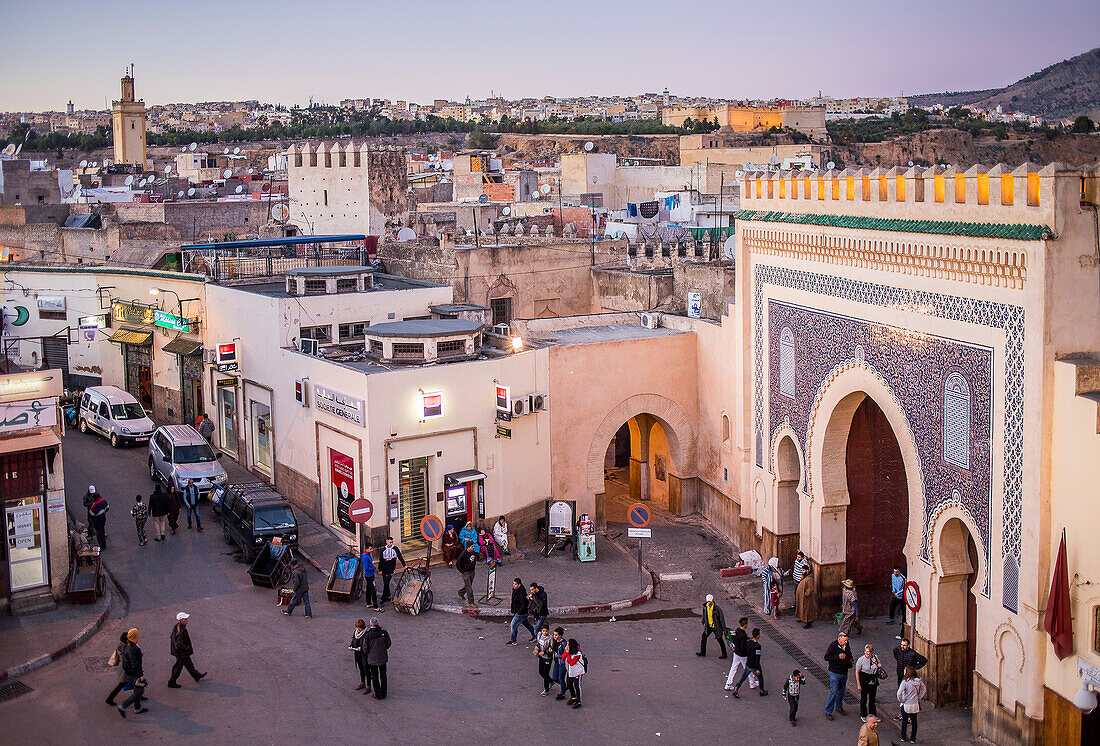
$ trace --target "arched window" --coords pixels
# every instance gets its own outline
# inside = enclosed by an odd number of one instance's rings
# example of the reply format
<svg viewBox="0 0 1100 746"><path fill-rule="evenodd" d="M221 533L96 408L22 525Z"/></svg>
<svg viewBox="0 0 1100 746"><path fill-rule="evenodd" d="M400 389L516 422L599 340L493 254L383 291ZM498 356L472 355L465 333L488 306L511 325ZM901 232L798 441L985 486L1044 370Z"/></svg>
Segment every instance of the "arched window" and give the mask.
<svg viewBox="0 0 1100 746"><path fill-rule="evenodd" d="M781 394L791 398L795 397L795 376L796 354L794 337L790 327L783 327L780 336L780 351L779 370L780 374L779 389Z"/></svg>
<svg viewBox="0 0 1100 746"><path fill-rule="evenodd" d="M945 461L965 469L969 469L970 417L970 406L971 396L969 386L965 378L956 372L950 374L945 380L944 391L943 431L944 435L943 456Z"/></svg>

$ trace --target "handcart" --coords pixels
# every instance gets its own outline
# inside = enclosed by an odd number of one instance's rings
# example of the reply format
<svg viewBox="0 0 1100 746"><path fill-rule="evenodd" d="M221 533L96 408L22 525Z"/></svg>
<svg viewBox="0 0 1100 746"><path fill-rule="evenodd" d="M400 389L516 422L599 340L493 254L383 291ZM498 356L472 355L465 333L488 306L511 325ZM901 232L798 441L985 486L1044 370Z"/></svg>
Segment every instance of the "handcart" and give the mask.
<svg viewBox="0 0 1100 746"><path fill-rule="evenodd" d="M105 578L102 568L102 561L98 546L77 553L72 563L67 590L67 595L72 604L88 604L95 603L97 599L105 593Z"/></svg>
<svg viewBox="0 0 1100 746"><path fill-rule="evenodd" d="M430 588L430 571L425 563L421 562L414 566L406 566L399 578L393 600L395 610L414 615L430 609L433 603L434 595Z"/></svg>
<svg viewBox="0 0 1100 746"><path fill-rule="evenodd" d="M249 575L254 586L276 589L289 579L290 573L291 549L281 545L274 546L266 542L249 569Z"/></svg>
<svg viewBox="0 0 1100 746"><path fill-rule="evenodd" d="M349 552L335 558L328 580L327 590L328 600L335 601L350 602L358 599L363 591L363 579L361 558L357 553Z"/></svg>

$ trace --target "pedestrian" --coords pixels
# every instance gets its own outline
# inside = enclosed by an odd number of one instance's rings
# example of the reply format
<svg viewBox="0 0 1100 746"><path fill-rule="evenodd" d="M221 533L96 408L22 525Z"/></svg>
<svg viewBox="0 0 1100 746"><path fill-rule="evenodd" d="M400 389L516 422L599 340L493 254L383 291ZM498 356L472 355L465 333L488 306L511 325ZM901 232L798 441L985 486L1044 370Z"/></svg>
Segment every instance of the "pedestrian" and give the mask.
<svg viewBox="0 0 1100 746"><path fill-rule="evenodd" d="M192 529L192 515L198 531L202 532L203 530L198 510L199 495L199 491L194 479L188 479L185 487L183 491L182 500L187 515L188 528Z"/></svg>
<svg viewBox="0 0 1100 746"><path fill-rule="evenodd" d="M395 572L397 561L401 562L403 569L407 566L400 549L394 545L393 536L388 536L385 545L381 550L378 570L381 572L383 583L383 590L380 604L391 600L391 591L390 586L392 577Z"/></svg>
<svg viewBox="0 0 1100 746"><path fill-rule="evenodd" d="M165 525L166 519L169 514L169 497L164 491L159 481L155 486L149 500L148 511L152 518L153 522L153 540L159 542L164 540L165 536Z"/></svg>
<svg viewBox="0 0 1100 746"><path fill-rule="evenodd" d="M536 638L536 631L528 619L529 607L529 598L520 578L516 577L513 582L510 610L513 616L510 625L510 638L506 645L514 646L518 644L516 638L521 623L530 633L532 643Z"/></svg>
<svg viewBox="0 0 1100 746"><path fill-rule="evenodd" d="M763 602L765 615L770 615L772 609L771 604L772 594L771 587L773 582L781 584L784 573L780 568L778 557L772 557L766 566L761 570L761 575L763 586L764 600Z"/></svg>
<svg viewBox="0 0 1100 746"><path fill-rule="evenodd" d="M147 544L145 527L149 514L148 506L143 501L142 495L138 494L135 499L135 504L131 509L131 515L135 520L136 530L139 546L143 546Z"/></svg>
<svg viewBox="0 0 1100 746"><path fill-rule="evenodd" d="M361 559L363 574L365 598L366 605L373 608L375 612L382 612L383 610L378 600L377 591L375 583L376 568L372 556L372 547L371 542L367 541L361 554Z"/></svg>
<svg viewBox="0 0 1100 746"><path fill-rule="evenodd" d="M505 555L510 555L508 529L508 525L505 516L501 515L493 527L493 537L497 544L501 549Z"/></svg>
<svg viewBox="0 0 1100 746"><path fill-rule="evenodd" d="M734 680L738 670L745 670L747 663L747 645L748 637L747 630L748 618L743 616L738 621L738 629L734 631L731 642L733 657L724 689L731 692L734 688Z"/></svg>
<svg viewBox="0 0 1100 746"><path fill-rule="evenodd" d="M86 510L87 528L87 537L90 544L94 539L94 530L91 512L91 507L98 497L95 485L89 485L86 493L83 499L83 504Z"/></svg>
<svg viewBox="0 0 1100 746"><path fill-rule="evenodd" d="M215 428L213 421L209 417L207 413L203 412L201 416L200 421L197 427L198 432L208 443L212 443L212 438Z"/></svg>
<svg viewBox="0 0 1100 746"><path fill-rule="evenodd" d="M543 682L542 696L548 695L554 682L551 676L551 670L553 651L553 638L550 632L548 624L544 623L538 627L535 647L533 652L538 659L539 674Z"/></svg>
<svg viewBox="0 0 1100 746"><path fill-rule="evenodd" d="M446 565L451 566L462 552L462 544L457 533L453 525L448 524L442 538L441 545L443 557Z"/></svg>
<svg viewBox="0 0 1100 746"><path fill-rule="evenodd" d="M903 598L906 578L898 566L894 566L892 571L891 578L891 597L889 609L889 619L888 624L895 624L896 614L896 610L900 609L902 612L902 624L904 627L904 614L905 606ZM894 638L899 640L903 637L900 632Z"/></svg>
<svg viewBox="0 0 1100 746"><path fill-rule="evenodd" d="M809 629L812 625L813 620L816 615L816 592L812 570L807 566L804 570L796 588L796 617L803 622L803 629Z"/></svg>
<svg viewBox="0 0 1100 746"><path fill-rule="evenodd" d="M791 675L785 683L782 692L783 699L787 701L789 709L789 721L792 727L797 725L797 714L800 691L803 682L803 678L801 673L798 669L794 669Z"/></svg>
<svg viewBox="0 0 1100 746"><path fill-rule="evenodd" d="M540 628L547 622L549 609L547 595L545 589L533 581L530 585L530 591L528 595L529 607L529 616L535 620L534 625L536 630Z"/></svg>
<svg viewBox="0 0 1100 746"><path fill-rule="evenodd" d="M919 671L928 663L928 659L912 648L909 640L903 639L899 645L894 648L893 653L896 663L896 669L897 679L899 683L904 679L904 672L907 667L912 667L914 671Z"/></svg>
<svg viewBox="0 0 1100 746"><path fill-rule="evenodd" d="M584 656L576 639L570 638L562 654L562 658L566 666L567 687L571 695L567 704L578 710L582 706L581 678L586 671Z"/></svg>
<svg viewBox="0 0 1100 746"><path fill-rule="evenodd" d="M300 601L304 601L305 613L306 618L312 618L307 571L298 558L292 558L291 563L291 573L289 585L294 593L288 606L282 613L289 616Z"/></svg>
<svg viewBox="0 0 1100 746"><path fill-rule="evenodd" d="M927 692L925 684L919 677L913 667L909 666L904 669L904 677L898 689L897 696L898 701L901 706L901 742L907 742L916 743L917 727L917 715L920 710L919 702L926 696ZM907 727L911 725L911 730ZM907 739L907 729L909 734Z"/></svg>
<svg viewBox="0 0 1100 746"><path fill-rule="evenodd" d="M862 634L862 625L859 618L858 597L854 582L850 579L842 580L843 587L841 612L843 617L839 628L849 636L854 630L858 634Z"/></svg>
<svg viewBox="0 0 1100 746"><path fill-rule="evenodd" d="M773 580L771 584L770 594L771 608L773 618L778 619L780 615L779 607L782 596L782 589L779 581Z"/></svg>
<svg viewBox="0 0 1100 746"><path fill-rule="evenodd" d="M843 715L847 714L843 707L843 697L846 690L849 669L853 666L851 649L849 645L849 638L846 632L840 630L837 640L830 643L824 657L828 664L830 687L825 709L825 717L829 720L834 720L833 711Z"/></svg>
<svg viewBox="0 0 1100 746"><path fill-rule="evenodd" d="M811 566L803 551L799 550L796 554L796 558L792 570L792 575L795 585L799 584L805 575L811 571Z"/></svg>
<svg viewBox="0 0 1100 746"><path fill-rule="evenodd" d="M371 617L370 622L370 628L366 634L365 643L368 670L373 690L372 697L381 700L386 699L388 686L387 677L388 650L391 645L391 640L387 631L381 627L377 617Z"/></svg>
<svg viewBox="0 0 1100 746"><path fill-rule="evenodd" d="M459 538L463 547L472 542L476 545L478 536L473 526L472 521L467 521L464 527L459 533Z"/></svg>
<svg viewBox="0 0 1100 746"><path fill-rule="evenodd" d="M864 653L857 661L855 667L857 675L857 688L860 694L860 717L863 722L867 722L868 715L877 715L877 705L876 701L877 689L880 682L879 673L881 667L878 657L874 653L873 645L867 643L864 648Z"/></svg>
<svg viewBox="0 0 1100 746"><path fill-rule="evenodd" d="M764 687L764 679L762 671L761 656L760 633L759 628L753 628L751 637L746 642L746 663L741 675L731 691L733 697L739 698L738 691L741 685L751 674L756 674L759 688L759 696L767 696L768 692Z"/></svg>
<svg viewBox="0 0 1100 746"><path fill-rule="evenodd" d="M482 527L478 533L478 540L479 550L483 558L492 565L499 564L502 560L501 554L497 545L491 534Z"/></svg>
<svg viewBox="0 0 1100 746"><path fill-rule="evenodd" d="M715 603L713 595L709 594L705 598L705 602L702 617L703 632L701 638L700 648L696 655L702 657L706 655L706 648L709 636L713 635L718 642L721 650L720 660L727 658L725 639L726 626L722 609Z"/></svg>
<svg viewBox="0 0 1100 746"><path fill-rule="evenodd" d="M465 584L458 594L460 598L464 598L469 606L477 609L476 597L473 590L473 585L478 557L475 542L467 542L463 552L458 559L456 565Z"/></svg>
<svg viewBox="0 0 1100 746"><path fill-rule="evenodd" d="M879 746L879 739L877 731L878 718L872 715L868 717L859 732L857 746ZM906 741L903 737L902 742Z"/></svg>
<svg viewBox="0 0 1100 746"><path fill-rule="evenodd" d="M178 528L178 522L182 507L182 499L180 493L173 484L169 486L167 495L168 503L168 524L171 534L175 534Z"/></svg>
<svg viewBox="0 0 1100 746"><path fill-rule="evenodd" d="M131 628L126 634L127 643L123 651L122 660L123 673L126 678L126 682L123 687L123 691L132 691L131 695L120 705L116 708L122 718L126 718L126 708L132 705L135 713L147 712L149 708L143 706L143 696L147 683L143 670L142 661L142 651L138 645L139 633L137 628Z"/></svg>
<svg viewBox="0 0 1100 746"><path fill-rule="evenodd" d="M208 674L198 672L192 661L193 649L188 629L189 614L181 611L176 616L176 624L172 631L170 641L170 654L176 659L171 671L170 679L168 683L168 688L180 688L178 678L184 667L197 683Z"/></svg>
<svg viewBox="0 0 1100 746"><path fill-rule="evenodd" d="M105 550L107 543L105 530L107 513L111 508L102 494L96 493L95 498L89 510L91 524L94 530L97 542L100 548Z"/></svg>
<svg viewBox="0 0 1100 746"><path fill-rule="evenodd" d="M551 646L552 658L550 675L553 682L558 684L560 688L559 694L554 698L559 701L566 699L567 685L567 667L562 655L565 650L567 642L564 636L564 629L560 626L555 628L552 634Z"/></svg>
<svg viewBox="0 0 1100 746"><path fill-rule="evenodd" d="M122 632L116 649L108 660L108 665L118 669L118 681L116 685L109 694L105 700L108 705L118 707L115 698L124 688L128 680L122 662L122 657L128 643L127 636L127 632Z"/></svg>
<svg viewBox="0 0 1100 746"><path fill-rule="evenodd" d="M364 694L371 694L371 683L368 679L368 666L366 656L366 640L367 628L364 619L357 619L352 637L348 647L353 653L353 657L360 676L360 683L355 690L364 690Z"/></svg>

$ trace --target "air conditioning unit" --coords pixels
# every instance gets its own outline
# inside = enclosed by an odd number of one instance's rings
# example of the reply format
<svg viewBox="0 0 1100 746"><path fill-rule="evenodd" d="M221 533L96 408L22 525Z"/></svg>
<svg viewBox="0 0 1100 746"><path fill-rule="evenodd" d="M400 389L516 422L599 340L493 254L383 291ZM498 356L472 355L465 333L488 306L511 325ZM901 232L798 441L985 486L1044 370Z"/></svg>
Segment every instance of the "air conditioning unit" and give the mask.
<svg viewBox="0 0 1100 746"><path fill-rule="evenodd" d="M530 397L518 397L512 401L512 416L514 417L527 415L532 413L531 405L531 401Z"/></svg>
<svg viewBox="0 0 1100 746"><path fill-rule="evenodd" d="M203 350L203 361L205 365L212 365L216 363L217 353L216 349L211 348L207 348Z"/></svg>
<svg viewBox="0 0 1100 746"><path fill-rule="evenodd" d="M319 353L319 344L317 340L304 338L298 340L298 347L299 351L305 354L317 356Z"/></svg>
<svg viewBox="0 0 1100 746"><path fill-rule="evenodd" d="M543 412L548 411L549 405L549 394L545 392L536 392L529 395L530 411L535 412Z"/></svg>
<svg viewBox="0 0 1100 746"><path fill-rule="evenodd" d="M653 312L643 312L641 315L641 326L647 329L655 329L659 328L662 314Z"/></svg>
<svg viewBox="0 0 1100 746"><path fill-rule="evenodd" d="M502 323L503 324L497 324L492 327L493 333L503 336L507 337L511 335L510 325Z"/></svg>

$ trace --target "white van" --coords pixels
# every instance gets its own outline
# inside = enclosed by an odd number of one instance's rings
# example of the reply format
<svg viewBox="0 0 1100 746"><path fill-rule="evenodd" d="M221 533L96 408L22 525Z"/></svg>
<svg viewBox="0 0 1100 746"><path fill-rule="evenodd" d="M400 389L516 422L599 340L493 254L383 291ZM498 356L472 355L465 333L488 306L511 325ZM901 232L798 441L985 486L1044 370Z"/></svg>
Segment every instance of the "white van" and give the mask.
<svg viewBox="0 0 1100 746"><path fill-rule="evenodd" d="M78 427L83 434L91 430L109 438L111 445L116 448L127 442L147 442L156 428L134 396L116 386L99 386L86 388L79 404Z"/></svg>

